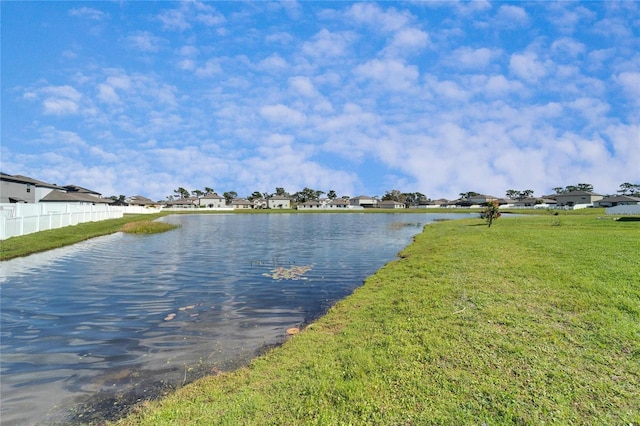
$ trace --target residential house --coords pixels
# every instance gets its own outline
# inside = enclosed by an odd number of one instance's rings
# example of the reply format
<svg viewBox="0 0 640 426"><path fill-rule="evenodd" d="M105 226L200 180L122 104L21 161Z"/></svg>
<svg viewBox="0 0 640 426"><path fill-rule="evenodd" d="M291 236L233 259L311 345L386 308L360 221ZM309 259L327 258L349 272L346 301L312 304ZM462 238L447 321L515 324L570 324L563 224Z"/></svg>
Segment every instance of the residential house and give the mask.
<svg viewBox="0 0 640 426"><path fill-rule="evenodd" d="M125 202L129 205L138 206L153 206L159 204L152 200L143 196L139 195L129 197L125 198Z"/></svg>
<svg viewBox="0 0 640 426"><path fill-rule="evenodd" d="M267 208L272 209L291 209L291 201L288 197L276 195L267 198Z"/></svg>
<svg viewBox="0 0 640 426"><path fill-rule="evenodd" d="M476 194L478 195L471 196L466 199L471 205L485 206L490 202L497 201L498 199L499 198L491 195Z"/></svg>
<svg viewBox="0 0 640 426"><path fill-rule="evenodd" d="M236 198L231 201L230 205L235 209L252 209L254 208L254 204L246 199L238 198Z"/></svg>
<svg viewBox="0 0 640 426"><path fill-rule="evenodd" d="M378 200L374 198L366 196L358 196L349 199L349 203L351 207L372 208L377 207Z"/></svg>
<svg viewBox="0 0 640 426"><path fill-rule="evenodd" d="M380 208L385 209L403 209L406 207L404 203L393 200L384 200L379 202L378 202L377 206Z"/></svg>
<svg viewBox="0 0 640 426"><path fill-rule="evenodd" d="M298 210L318 210L322 208L323 206L316 200L308 200L306 201L298 204L297 207Z"/></svg>
<svg viewBox="0 0 640 426"><path fill-rule="evenodd" d="M29 177L18 175L11 175L0 172L0 203L35 203L40 201L41 199L54 190L66 191L57 185L40 181Z"/></svg>
<svg viewBox="0 0 640 426"><path fill-rule="evenodd" d="M87 203L94 204L112 204L114 200L106 198L106 199L97 197L88 193L82 192L65 192L58 190L53 190L38 201L42 203L50 202L79 203L83 204Z"/></svg>
<svg viewBox="0 0 640 426"><path fill-rule="evenodd" d="M256 209L266 209L267 207L267 200L263 198L257 198L253 200L253 208Z"/></svg>
<svg viewBox="0 0 640 426"><path fill-rule="evenodd" d="M449 200L442 198L441 199L425 201L421 201L415 208L421 209L438 208L444 208L448 207Z"/></svg>
<svg viewBox="0 0 640 426"><path fill-rule="evenodd" d="M226 199L216 193L211 193L198 198L197 204L202 207L213 208L226 208Z"/></svg>
<svg viewBox="0 0 640 426"><path fill-rule="evenodd" d="M557 205L557 201L552 199L546 198L542 198L528 197L523 199L513 200L509 200L511 203L507 204L516 208L553 208Z"/></svg>
<svg viewBox="0 0 640 426"><path fill-rule="evenodd" d="M595 201L594 204L595 207L612 207L620 205L640 205L640 197L636 197L624 195L620 195L618 196L614 196L606 197L600 200Z"/></svg>
<svg viewBox="0 0 640 426"><path fill-rule="evenodd" d="M326 206L326 208L331 209L345 209L349 208L349 201L341 198L337 198L335 199L330 201Z"/></svg>
<svg viewBox="0 0 640 426"><path fill-rule="evenodd" d="M101 194L95 191L78 186L74 185L67 185L63 187L69 195L70 194L80 194L100 199L101 198Z"/></svg>
<svg viewBox="0 0 640 426"><path fill-rule="evenodd" d="M597 194L590 192L577 190L561 194L556 194L550 197L554 198L557 203L557 207L585 207L592 206L595 202L603 199L602 195Z"/></svg>
<svg viewBox="0 0 640 426"><path fill-rule="evenodd" d="M164 202L165 208L199 208L199 202L198 198L194 197L187 197L189 198L184 198L173 200L169 200Z"/></svg>

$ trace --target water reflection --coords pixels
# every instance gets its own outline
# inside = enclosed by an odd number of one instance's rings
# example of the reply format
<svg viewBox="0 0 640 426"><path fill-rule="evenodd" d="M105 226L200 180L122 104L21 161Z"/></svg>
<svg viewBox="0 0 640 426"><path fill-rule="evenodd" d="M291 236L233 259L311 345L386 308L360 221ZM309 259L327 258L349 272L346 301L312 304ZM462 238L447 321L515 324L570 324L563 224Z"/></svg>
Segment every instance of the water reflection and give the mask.
<svg viewBox="0 0 640 426"><path fill-rule="evenodd" d="M162 220L183 225L172 232L147 236L116 234L1 264L1 358L2 424L73 423L81 413L84 420L105 417L100 404L110 408L149 397L209 373L234 368L250 359L263 348L284 341L287 328L303 325L323 314L333 303L351 293L365 278L394 257L426 223L442 215L347 214L270 215L186 215L166 217Z"/></svg>

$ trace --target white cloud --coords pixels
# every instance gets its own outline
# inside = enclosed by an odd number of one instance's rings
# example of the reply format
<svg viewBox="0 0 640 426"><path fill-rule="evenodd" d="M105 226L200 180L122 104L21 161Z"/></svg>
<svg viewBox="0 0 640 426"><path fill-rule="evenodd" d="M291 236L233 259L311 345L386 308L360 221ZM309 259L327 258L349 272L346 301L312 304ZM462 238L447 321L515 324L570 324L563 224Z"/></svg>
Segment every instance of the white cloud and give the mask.
<svg viewBox="0 0 640 426"><path fill-rule="evenodd" d="M412 19L410 14L406 12L400 12L393 8L389 8L383 11L378 4L368 3L357 3L350 7L345 14L347 18L356 22L366 24L375 28L386 32L399 30L407 25Z"/></svg>
<svg viewBox="0 0 640 426"><path fill-rule="evenodd" d="M529 83L534 83L543 78L549 73L549 64L541 61L538 56L538 55L532 52L526 52L524 53L519 53L511 55L509 66L510 71L519 78Z"/></svg>
<svg viewBox="0 0 640 426"><path fill-rule="evenodd" d="M196 67L195 74L199 77L210 77L221 72L222 68L219 63L218 59L210 59L201 67Z"/></svg>
<svg viewBox="0 0 640 426"><path fill-rule="evenodd" d="M333 33L325 29L323 29L316 34L310 42L305 42L302 48L302 52L308 56L315 58L332 58L345 56L347 53L352 40L353 36L346 32L340 33Z"/></svg>
<svg viewBox="0 0 640 426"><path fill-rule="evenodd" d="M161 48L162 44L165 42L160 38L147 31L139 31L135 33L128 36L127 40L130 46L135 49L145 52L158 52Z"/></svg>
<svg viewBox="0 0 640 426"><path fill-rule="evenodd" d="M629 72L625 71L615 76L615 80L621 87L626 96L637 101L640 101L640 72Z"/></svg>
<svg viewBox="0 0 640 426"><path fill-rule="evenodd" d="M496 14L496 19L499 24L500 25L508 28L512 28L526 26L528 23L528 16L526 12L523 8L517 6L509 5L501 5Z"/></svg>
<svg viewBox="0 0 640 426"><path fill-rule="evenodd" d="M43 101L44 113L52 115L67 115L76 114L79 110L79 103L83 95L70 85L64 85L62 86L51 86L45 87L39 90L39 94L45 97Z"/></svg>
<svg viewBox="0 0 640 426"><path fill-rule="evenodd" d="M407 28L399 31L394 34L388 46L383 50L382 54L392 56L404 56L421 51L429 45L429 35L425 32L415 28Z"/></svg>
<svg viewBox="0 0 640 426"><path fill-rule="evenodd" d="M466 70L481 70L487 68L493 60L501 55L501 51L495 49L481 48L474 49L466 46L457 49L453 51L449 58L446 59L446 63L451 67Z"/></svg>
<svg viewBox="0 0 640 426"><path fill-rule="evenodd" d="M298 94L305 97L312 98L320 96L318 92L311 81L308 77L299 76L289 78L289 84L293 91Z"/></svg>
<svg viewBox="0 0 640 426"><path fill-rule="evenodd" d="M418 79L419 75L418 67L411 65L407 65L401 61L395 60L382 60L374 59L358 66L354 69L354 73L360 78L372 80L381 85L380 89L387 90L407 90L411 89Z"/></svg>
<svg viewBox="0 0 640 426"><path fill-rule="evenodd" d="M98 84L98 93L97 98L101 101L108 104L116 104L120 102L120 99L113 87L105 84Z"/></svg>
<svg viewBox="0 0 640 426"><path fill-rule="evenodd" d="M202 24L208 27L217 26L226 22L225 17L214 9L210 4L194 1L187 1L181 3L179 8L166 10L159 14L156 18L163 24L163 28L167 30L172 30L183 31L192 28L192 23Z"/></svg>
<svg viewBox="0 0 640 426"><path fill-rule="evenodd" d="M281 124L287 126L301 126L306 120L306 116L302 113L298 111L281 104L269 105L260 108L260 114L268 120L274 123Z"/></svg>
<svg viewBox="0 0 640 426"><path fill-rule="evenodd" d="M87 7L81 7L77 8L69 9L69 15L76 17L85 18L98 21L108 19L109 15L99 10L93 8Z"/></svg>

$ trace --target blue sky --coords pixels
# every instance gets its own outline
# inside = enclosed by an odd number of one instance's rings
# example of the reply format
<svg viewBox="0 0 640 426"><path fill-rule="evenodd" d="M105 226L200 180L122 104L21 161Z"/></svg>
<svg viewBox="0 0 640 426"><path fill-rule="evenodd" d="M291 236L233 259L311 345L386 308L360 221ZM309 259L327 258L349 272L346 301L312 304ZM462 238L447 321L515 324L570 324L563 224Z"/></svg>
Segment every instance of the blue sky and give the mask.
<svg viewBox="0 0 640 426"><path fill-rule="evenodd" d="M640 183L640 2L615 2L315 2L8 2L1 2L2 38L1 171L25 175L53 183L80 185L110 195L140 195L163 200L177 188L234 191L241 196L283 188L292 193L307 187L340 195L383 195L387 191L421 192L431 198L454 198L468 190L503 197L507 189L531 189L539 196L553 192L551 188L590 182L598 193L615 193L622 182Z"/></svg>

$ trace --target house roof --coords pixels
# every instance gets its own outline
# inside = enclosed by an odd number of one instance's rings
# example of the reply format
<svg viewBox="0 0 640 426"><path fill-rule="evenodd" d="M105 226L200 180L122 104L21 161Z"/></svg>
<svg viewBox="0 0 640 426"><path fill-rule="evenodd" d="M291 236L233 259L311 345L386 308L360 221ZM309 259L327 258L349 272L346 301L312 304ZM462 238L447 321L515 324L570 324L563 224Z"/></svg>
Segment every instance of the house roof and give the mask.
<svg viewBox="0 0 640 426"><path fill-rule="evenodd" d="M130 197L127 199L130 204L144 205L157 204L156 202L150 199L143 196L137 195Z"/></svg>
<svg viewBox="0 0 640 426"><path fill-rule="evenodd" d="M254 204L250 201L246 199L234 199L231 201L231 205L252 205Z"/></svg>
<svg viewBox="0 0 640 426"><path fill-rule="evenodd" d="M37 186L64 190L59 186L21 175L11 175L0 172L0 180L10 181L20 183L27 183L32 184Z"/></svg>
<svg viewBox="0 0 640 426"><path fill-rule="evenodd" d="M330 200L330 204L339 205L347 205L349 204L348 200L340 199L335 199L331 201Z"/></svg>
<svg viewBox="0 0 640 426"><path fill-rule="evenodd" d="M101 194L95 191L75 185L65 185L67 186L62 187L68 191L90 194L101 195Z"/></svg>
<svg viewBox="0 0 640 426"><path fill-rule="evenodd" d="M212 193L210 194L205 195L200 199L223 199L225 198L221 196L216 193Z"/></svg>
<svg viewBox="0 0 640 426"><path fill-rule="evenodd" d="M268 197L268 199L275 200L289 200L290 202L290 198L285 196L275 195Z"/></svg>
<svg viewBox="0 0 640 426"><path fill-rule="evenodd" d="M98 198L94 196L83 193L68 193L60 191L56 189L52 191L40 200L40 202L83 202L98 203L109 204L114 201L110 199L106 199Z"/></svg>
<svg viewBox="0 0 640 426"><path fill-rule="evenodd" d="M600 196L602 195L598 194L592 192L577 190L576 191L572 191L565 193L559 194L555 194L554 197L564 197L583 196Z"/></svg>
<svg viewBox="0 0 640 426"><path fill-rule="evenodd" d="M640 204L640 197L636 197L624 195L619 195L615 196L612 196L604 198L598 201L599 202L639 202Z"/></svg>

